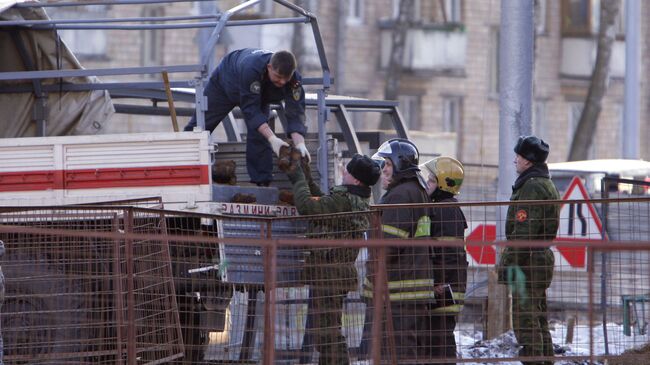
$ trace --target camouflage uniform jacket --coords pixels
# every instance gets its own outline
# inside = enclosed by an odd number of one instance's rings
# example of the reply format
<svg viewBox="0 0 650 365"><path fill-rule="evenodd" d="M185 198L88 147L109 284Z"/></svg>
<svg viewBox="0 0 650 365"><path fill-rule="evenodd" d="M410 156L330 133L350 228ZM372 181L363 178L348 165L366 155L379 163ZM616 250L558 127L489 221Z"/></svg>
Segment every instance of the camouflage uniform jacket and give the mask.
<svg viewBox="0 0 650 365"><path fill-rule="evenodd" d="M508 209L505 227L506 239L511 240L538 240L551 241L556 237L559 221L559 213L560 207L557 205L525 204L510 205ZM560 195L551 180L546 164L536 164L521 174L516 181L510 201L537 200L560 200ZM517 248L507 247L501 256L498 267L499 281L505 283L505 269L511 265L518 265L524 267L532 265L530 262L532 253L543 252L546 257L547 267L553 261L548 258L551 250L538 248Z"/></svg>
<svg viewBox="0 0 650 365"><path fill-rule="evenodd" d="M316 184L306 179L302 170L299 166L290 178L293 183L294 202L298 211L302 215L310 215L365 211L369 210L370 188L366 187L341 185L333 187L328 195L324 195ZM304 271L305 280L310 283L331 285L332 280L336 280L336 288L346 292L357 289L358 278L355 263L359 249L339 247L337 248L316 248L309 250ZM369 229L369 216L362 214L345 215L329 218L316 218L308 223L307 238L332 239L362 239L364 234Z"/></svg>

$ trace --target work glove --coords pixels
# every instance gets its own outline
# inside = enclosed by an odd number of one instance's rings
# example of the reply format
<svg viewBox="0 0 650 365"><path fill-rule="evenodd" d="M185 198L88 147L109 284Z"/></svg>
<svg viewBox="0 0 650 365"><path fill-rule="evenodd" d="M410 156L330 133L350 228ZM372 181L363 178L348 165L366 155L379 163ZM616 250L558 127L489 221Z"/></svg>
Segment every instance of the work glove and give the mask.
<svg viewBox="0 0 650 365"><path fill-rule="evenodd" d="M270 144L273 151L279 158L280 154L280 149L282 146L289 147L289 144L285 142L281 139L274 135L272 135L267 139Z"/></svg>
<svg viewBox="0 0 650 365"><path fill-rule="evenodd" d="M306 158L309 161L307 162L311 162L311 157L309 151L308 151L304 142L299 142L295 147L300 153L302 157Z"/></svg>
<svg viewBox="0 0 650 365"><path fill-rule="evenodd" d="M300 152L296 149L287 145L280 147L280 150L278 158L278 166L279 170L288 174L293 174L300 165L301 163L301 157Z"/></svg>

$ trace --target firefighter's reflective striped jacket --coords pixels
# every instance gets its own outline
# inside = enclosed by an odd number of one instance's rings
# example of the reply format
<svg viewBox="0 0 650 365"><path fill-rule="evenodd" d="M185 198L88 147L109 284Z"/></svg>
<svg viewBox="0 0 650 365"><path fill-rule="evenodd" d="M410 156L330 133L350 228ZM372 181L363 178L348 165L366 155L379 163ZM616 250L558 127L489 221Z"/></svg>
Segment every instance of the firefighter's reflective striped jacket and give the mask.
<svg viewBox="0 0 650 365"><path fill-rule="evenodd" d="M389 247L386 265L389 297L391 301L406 301L429 302L435 301L431 268L428 246L407 246L405 247ZM392 208L382 209L382 229L385 238L425 239L430 240L430 226L429 209L422 207L407 207L403 208ZM381 199L381 204L426 203L429 201L428 197L414 172L396 178L395 181ZM371 297L373 292L372 280L373 264L373 253L371 253L368 271L371 275L364 282L364 296Z"/></svg>
<svg viewBox="0 0 650 365"><path fill-rule="evenodd" d="M448 284L451 288L453 301L448 298L438 302L433 311L437 313L447 313L454 314L460 312L463 306L467 280L468 263L465 249L461 247L447 247L440 245L434 245L431 249L431 256L434 281L436 285ZM466 219L460 207L434 207L432 211L431 222L432 220L431 235L435 240L464 240L464 232L467 227ZM451 194L437 189L432 196L434 202L448 203L457 201Z"/></svg>

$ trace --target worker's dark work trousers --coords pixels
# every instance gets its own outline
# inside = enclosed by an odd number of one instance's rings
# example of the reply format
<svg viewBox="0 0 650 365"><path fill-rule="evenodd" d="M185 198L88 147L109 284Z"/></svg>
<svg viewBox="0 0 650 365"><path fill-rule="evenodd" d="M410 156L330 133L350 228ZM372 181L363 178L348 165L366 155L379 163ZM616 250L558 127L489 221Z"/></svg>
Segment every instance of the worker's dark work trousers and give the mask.
<svg viewBox="0 0 650 365"><path fill-rule="evenodd" d="M247 127L246 156L247 170L252 183L266 184L272 181L272 173L273 153L269 143L256 129L252 129ZM222 87L211 80L207 84L204 93L208 101L208 108L205 114L205 124L206 130L212 132L224 118L226 118L229 112L239 104L231 102ZM184 128L184 131L191 131L197 123L195 114ZM268 115L269 110L268 105L261 108Z"/></svg>

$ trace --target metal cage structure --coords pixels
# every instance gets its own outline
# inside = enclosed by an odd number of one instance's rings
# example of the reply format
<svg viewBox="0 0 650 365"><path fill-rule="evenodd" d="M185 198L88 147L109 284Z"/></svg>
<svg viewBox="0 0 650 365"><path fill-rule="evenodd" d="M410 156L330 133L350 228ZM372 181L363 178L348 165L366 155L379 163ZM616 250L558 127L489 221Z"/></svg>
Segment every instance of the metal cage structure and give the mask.
<svg viewBox="0 0 650 365"><path fill-rule="evenodd" d="M67 30L114 29L134 31L153 29L212 29L209 39L200 46L199 62L194 64L127 67L104 69L66 69L38 70L25 51L21 52L25 71L6 71L0 73L0 93L20 92L33 94L38 98L47 98L47 92L94 90L108 90L112 98L135 98L149 100L154 104L150 107L137 104L119 104L115 106L118 113L171 115L169 109L157 106L158 101L167 100L164 82L109 82L44 85L43 80L70 77L131 75L169 73L189 73L195 76L189 80L170 81L174 100L193 102L196 110L180 110L179 115L190 115L196 111L198 126L205 128L204 113L208 106L203 94L213 62L215 47L226 27L255 26L270 24L282 24L303 23L310 25L314 38L322 75L320 78L303 78L303 84L316 86L317 90L307 98L306 104L317 111L318 136L320 145L326 145L328 132L326 124L331 111L335 114L342 137L351 153L361 152L359 140L350 116L351 111L370 111L388 114L398 137L408 138L408 132L395 101L371 100L328 95L333 82L316 15L286 0L272 0L277 4L297 15L293 17L232 20L234 16L258 4L262 0L249 0L220 13L182 16L91 19L7 20L0 21L0 26L13 34L23 31L38 30ZM126 6L134 4L159 4L181 2L199 2L208 0L117 0L102 2L67 1L55 2L28 2L15 4L14 8L74 7L103 4L115 6ZM327 172L327 151L321 149L318 153L318 164L321 174L321 185L326 191L329 186ZM45 103L36 104L34 115L41 116L36 119L40 134L45 136L46 124ZM241 140L235 121L230 117L223 121L229 141ZM26 46L18 36L12 38L17 48L24 50ZM11 83L17 80L31 80L31 85L15 85ZM273 107L279 111L280 120L284 122L281 108ZM190 93L187 88L194 89Z"/></svg>
<svg viewBox="0 0 650 365"><path fill-rule="evenodd" d="M492 242L487 235L477 240L388 239L381 232L382 214L395 209L461 207L470 226L505 223L492 217L496 207L517 204L569 205L566 201L498 202L376 206L368 212L286 217L263 217L201 214L113 205L91 206L1 208L0 213L0 236L8 250L1 262L6 278L7 293L2 314L6 364L49 362L125 364L156 363L316 363L323 354L323 343L345 348L350 361L379 363L452 362L555 361L566 365L584 362L641 363L648 357L642 348L648 345L647 322L650 313L642 298L650 292L650 238L646 226L630 224L627 237L618 234L619 224L606 226L609 241L574 230L569 238L566 227L576 217L560 216L562 241L520 241ZM552 336L554 356L532 357L518 354L517 340L511 331L490 340L486 327L492 319L485 303L508 299L487 284L493 264L478 261L476 254L505 247L542 249L551 248L556 258L552 283L547 290L548 308L545 312ZM417 302L395 300L395 272L394 261L414 259L418 247L445 256L445 248L466 249L468 262L465 294L454 299L461 307L454 331L456 356L427 354L407 359L400 336L407 334L396 318L410 318L426 324L436 320L434 313L410 311ZM606 204L610 207L606 222L621 222L632 217L647 222L650 210L650 198L610 198L570 202L592 204L599 213ZM418 330L434 339L427 351L449 345L425 325ZM449 298L435 299L445 304ZM518 286L516 277L509 285Z"/></svg>

